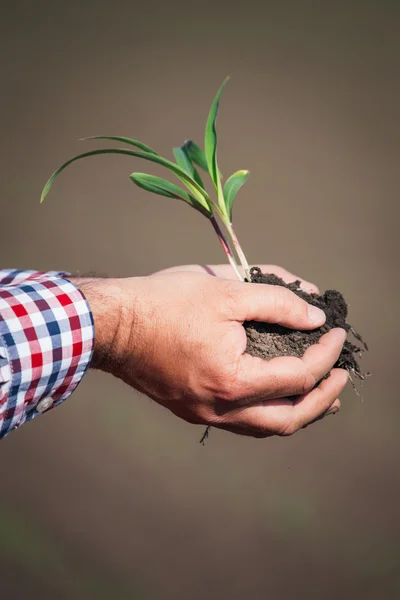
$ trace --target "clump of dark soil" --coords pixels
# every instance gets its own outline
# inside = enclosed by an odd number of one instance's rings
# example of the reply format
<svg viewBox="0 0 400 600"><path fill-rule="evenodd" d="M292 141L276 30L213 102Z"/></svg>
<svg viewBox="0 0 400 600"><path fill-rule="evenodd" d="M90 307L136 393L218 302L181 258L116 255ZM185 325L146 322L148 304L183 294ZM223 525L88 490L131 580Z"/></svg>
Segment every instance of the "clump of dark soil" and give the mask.
<svg viewBox="0 0 400 600"><path fill-rule="evenodd" d="M288 284L274 274L263 274L258 266L250 269L251 283L275 285L286 287L310 304L317 306L326 313L326 321L322 327L313 330L303 331L289 329L279 325L250 321L243 323L247 337L246 352L253 356L268 360L279 356L293 356L302 357L307 348L317 343L322 336L333 328L340 327L351 333L361 346L346 340L341 353L333 368L342 368L348 371L353 387L359 396L352 377L353 375L364 381L366 374L362 372L357 360L368 347L362 338L346 320L348 312L347 304L341 293L335 290L327 290L324 294L310 293L300 288L301 282L297 280ZM200 441L203 446L209 434L210 426L208 425ZM329 372L325 377L329 376Z"/></svg>
<svg viewBox="0 0 400 600"><path fill-rule="evenodd" d="M348 310L347 304L341 293L335 290L327 290L321 295L314 293L308 293L300 288L301 282L298 280L288 284L274 274L263 274L258 266L250 269L251 283L260 284L279 285L287 288L309 303L318 307L326 313L326 321L324 325L314 330L308 331L301 331L288 329L283 326L252 321L244 323L247 336L247 345L246 352L253 356L268 359L281 356L294 356L301 357L309 346L318 343L319 339L332 328L339 327L351 333L361 346L346 340L338 360L334 367L342 368L361 379L365 379L356 357L361 357L363 351L368 349L360 335L346 322Z"/></svg>

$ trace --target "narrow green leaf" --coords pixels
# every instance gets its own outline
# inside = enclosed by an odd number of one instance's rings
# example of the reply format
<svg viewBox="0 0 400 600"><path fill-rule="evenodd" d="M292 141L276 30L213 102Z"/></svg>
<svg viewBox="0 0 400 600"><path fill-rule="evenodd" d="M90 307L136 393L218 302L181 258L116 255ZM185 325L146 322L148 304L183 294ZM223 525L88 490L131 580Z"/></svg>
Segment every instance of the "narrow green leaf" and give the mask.
<svg viewBox="0 0 400 600"><path fill-rule="evenodd" d="M195 164L199 167L204 170L208 173L208 167L206 157L204 151L196 144L191 140L186 140L184 144L190 159ZM223 175L219 169L219 175L222 180Z"/></svg>
<svg viewBox="0 0 400 600"><path fill-rule="evenodd" d="M69 160L59 167L51 176L43 189L40 202L42 202L48 193L56 177L67 167L72 163L78 160L91 156L106 154L119 154L137 157L159 164L167 168L180 178L179 179L185 183L191 193L195 196L198 201L205 209L209 210L209 198L205 191L182 169L174 163L156 154L146 152L142 152L126 149L114 149L101 149L95 150L78 155Z"/></svg>
<svg viewBox="0 0 400 600"><path fill-rule="evenodd" d="M204 151L196 144L191 140L186 140L184 145L186 148L191 161L202 169L208 172L208 168L207 161Z"/></svg>
<svg viewBox="0 0 400 600"><path fill-rule="evenodd" d="M243 170L239 170L230 176L225 183L223 190L224 197L225 201L225 205L228 213L229 219L232 223L232 213L233 205L236 195L239 190L247 180L249 175L249 171Z"/></svg>
<svg viewBox="0 0 400 600"><path fill-rule="evenodd" d="M185 146L180 146L182 147L173 148L173 153L177 163L180 167L184 170L204 189L204 186L200 176L197 170L193 164L189 156Z"/></svg>
<svg viewBox="0 0 400 600"><path fill-rule="evenodd" d="M212 105L207 121L205 135L205 154L210 175L217 193L219 206L223 211L225 207L224 204L223 192L217 162L217 144L216 121L220 99L224 88L229 78L226 78L216 96Z"/></svg>
<svg viewBox="0 0 400 600"><path fill-rule="evenodd" d="M171 198L182 200L186 202L207 216L211 215L210 211L205 209L196 199L187 192L174 184L157 176L141 173L132 173L129 178L139 187L152 193Z"/></svg>
<svg viewBox="0 0 400 600"><path fill-rule="evenodd" d="M152 148L146 145L141 142L127 137L121 136L101 136L97 135L83 138L81 138L81 141L100 140L106 140L117 141L131 145L137 147L142 150L154 154L158 154Z"/></svg>

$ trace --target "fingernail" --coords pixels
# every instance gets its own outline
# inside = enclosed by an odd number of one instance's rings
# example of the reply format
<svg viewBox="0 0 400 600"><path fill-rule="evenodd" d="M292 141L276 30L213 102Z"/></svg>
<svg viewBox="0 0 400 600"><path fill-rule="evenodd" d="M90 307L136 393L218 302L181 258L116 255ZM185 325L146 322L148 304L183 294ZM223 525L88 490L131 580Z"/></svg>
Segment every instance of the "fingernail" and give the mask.
<svg viewBox="0 0 400 600"><path fill-rule="evenodd" d="M308 317L310 322L316 325L321 325L325 322L326 318L326 316L324 312L316 306L309 304L308 307Z"/></svg>

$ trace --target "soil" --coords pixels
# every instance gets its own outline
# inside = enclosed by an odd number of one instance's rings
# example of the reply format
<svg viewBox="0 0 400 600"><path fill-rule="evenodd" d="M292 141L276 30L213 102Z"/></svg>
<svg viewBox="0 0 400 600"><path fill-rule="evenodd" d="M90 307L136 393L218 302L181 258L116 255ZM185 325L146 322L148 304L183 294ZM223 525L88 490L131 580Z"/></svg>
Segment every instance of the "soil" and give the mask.
<svg viewBox="0 0 400 600"><path fill-rule="evenodd" d="M279 356L293 356L302 357L307 348L314 344L318 343L319 339L332 328L339 327L352 334L361 345L360 346L346 339L341 353L333 368L343 368L349 372L351 382L356 393L360 396L355 385L353 376L363 380L368 373L363 374L356 357L361 358L363 352L369 348L362 338L351 325L347 322L348 306L342 294L336 290L326 290L324 294L310 293L300 288L301 281L297 280L288 284L274 274L263 274L259 267L250 268L251 283L260 284L279 285L287 288L306 301L322 309L326 315L326 321L324 325L314 330L302 331L289 329L279 325L250 321L243 323L247 336L246 352L253 356L268 360ZM210 426L208 426L199 442L203 445L209 434ZM329 377L329 372L323 379ZM323 417L317 417L317 421Z"/></svg>
<svg viewBox="0 0 400 600"><path fill-rule="evenodd" d="M332 328L340 327L351 333L361 346L346 340L339 358L334 367L343 368L353 375L361 379L365 377L361 370L356 357L361 357L363 351L369 349L361 337L346 320L348 312L347 304L341 293L335 290L327 290L321 295L314 293L308 293L300 288L301 282L298 280L288 284L274 274L263 274L258 266L250 269L251 283L260 284L279 285L287 288L303 299L323 310L326 315L326 322L322 327L309 331L301 331L288 329L282 326L252 321L244 323L247 336L247 346L246 350L250 355L266 359L282 356L296 356L301 357L309 346L318 343L319 339Z"/></svg>

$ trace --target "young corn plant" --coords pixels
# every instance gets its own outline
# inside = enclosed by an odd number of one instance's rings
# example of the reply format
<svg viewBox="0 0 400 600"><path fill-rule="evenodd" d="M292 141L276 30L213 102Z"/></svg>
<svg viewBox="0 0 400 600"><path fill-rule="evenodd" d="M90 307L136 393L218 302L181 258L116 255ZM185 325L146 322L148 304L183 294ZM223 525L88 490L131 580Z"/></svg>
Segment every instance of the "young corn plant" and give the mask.
<svg viewBox="0 0 400 600"><path fill-rule="evenodd" d="M241 170L234 173L222 184L222 176L217 164L217 141L216 122L221 96L229 77L222 84L214 100L209 113L205 131L204 151L192 141L188 140L182 146L172 149L176 163L162 157L156 151L139 141L127 137L117 136L92 136L83 140L104 140L118 142L136 148L106 148L93 150L76 156L64 163L51 175L42 192L41 203L46 197L56 177L70 164L86 157L104 154L120 154L141 158L165 167L182 182L186 189L157 176L135 172L130 175L131 180L139 187L156 194L186 202L210 221L219 239L225 253L238 279L243 280L240 265L247 281L251 280L249 266L232 225L232 215L234 202L237 194L249 176L249 171ZM198 168L208 173L214 188L215 199L208 194L199 173Z"/></svg>

